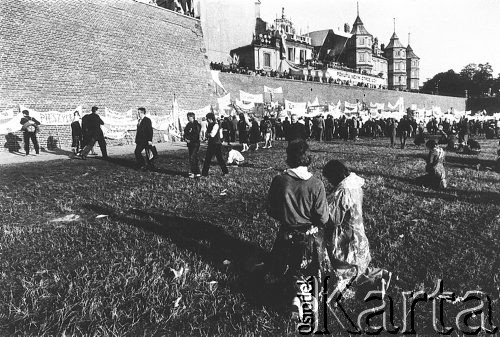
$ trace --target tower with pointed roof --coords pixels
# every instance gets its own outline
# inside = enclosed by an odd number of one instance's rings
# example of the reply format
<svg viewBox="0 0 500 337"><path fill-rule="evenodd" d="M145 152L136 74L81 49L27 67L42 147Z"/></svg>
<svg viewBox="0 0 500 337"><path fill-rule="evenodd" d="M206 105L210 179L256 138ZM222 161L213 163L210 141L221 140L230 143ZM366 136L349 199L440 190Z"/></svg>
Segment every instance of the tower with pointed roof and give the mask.
<svg viewBox="0 0 500 337"><path fill-rule="evenodd" d="M407 80L407 89L411 91L419 91L419 62L420 58L416 55L410 45L410 34L409 32L408 41L408 45L406 48L406 58Z"/></svg>
<svg viewBox="0 0 500 337"><path fill-rule="evenodd" d="M388 88L398 90L407 90L407 75L406 68L407 64L406 55L406 49L401 43L396 33L394 27L394 32L390 40L389 44L385 47L384 51L384 55L388 61Z"/></svg>
<svg viewBox="0 0 500 337"><path fill-rule="evenodd" d="M358 5L357 16L351 31L352 36L347 43L344 60L348 67L355 69L361 73L366 73L371 74L373 66L372 61L372 49L373 37L366 29L359 15L359 3Z"/></svg>

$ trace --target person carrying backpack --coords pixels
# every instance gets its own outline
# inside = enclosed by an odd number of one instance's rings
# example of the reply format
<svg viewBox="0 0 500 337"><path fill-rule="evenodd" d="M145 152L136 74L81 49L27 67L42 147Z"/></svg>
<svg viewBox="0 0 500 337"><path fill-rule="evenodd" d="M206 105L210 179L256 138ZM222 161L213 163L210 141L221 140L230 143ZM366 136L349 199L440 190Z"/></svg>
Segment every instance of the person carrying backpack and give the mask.
<svg viewBox="0 0 500 337"><path fill-rule="evenodd" d="M34 118L29 116L29 110L22 110L23 117L21 119L20 124L23 125L21 129L23 131L24 147L26 156L29 155L30 145L29 141L31 140L37 156L39 153L39 144L37 138L37 133L39 132L39 128L40 122Z"/></svg>

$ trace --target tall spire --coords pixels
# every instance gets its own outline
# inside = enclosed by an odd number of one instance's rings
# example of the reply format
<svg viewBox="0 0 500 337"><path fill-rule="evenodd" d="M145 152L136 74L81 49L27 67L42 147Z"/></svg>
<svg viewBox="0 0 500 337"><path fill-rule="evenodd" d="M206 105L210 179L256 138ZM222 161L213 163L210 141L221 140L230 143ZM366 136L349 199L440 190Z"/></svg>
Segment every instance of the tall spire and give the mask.
<svg viewBox="0 0 500 337"><path fill-rule="evenodd" d="M409 31L408 33L408 45L410 45L410 37L411 33Z"/></svg>
<svg viewBox="0 0 500 337"><path fill-rule="evenodd" d="M359 1L357 1L357 16L359 16Z"/></svg>
<svg viewBox="0 0 500 337"><path fill-rule="evenodd" d="M284 11L284 7L282 7L282 19L286 18L285 17Z"/></svg>
<svg viewBox="0 0 500 337"><path fill-rule="evenodd" d="M396 22L395 24L396 21L394 17L393 19L394 32L394 34L396 29L395 28Z"/></svg>

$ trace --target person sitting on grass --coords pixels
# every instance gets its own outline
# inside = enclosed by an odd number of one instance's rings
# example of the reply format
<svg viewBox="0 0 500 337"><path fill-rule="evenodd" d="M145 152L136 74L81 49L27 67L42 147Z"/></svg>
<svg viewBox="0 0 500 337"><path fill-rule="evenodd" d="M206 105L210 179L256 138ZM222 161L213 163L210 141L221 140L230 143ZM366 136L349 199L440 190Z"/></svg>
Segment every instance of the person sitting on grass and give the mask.
<svg viewBox="0 0 500 337"><path fill-rule="evenodd" d="M244 158L242 154L233 147L231 147L231 149L228 154L228 156L227 165L238 166L244 163Z"/></svg>
<svg viewBox="0 0 500 337"><path fill-rule="evenodd" d="M479 143L476 140L469 138L466 145L463 146L462 153L468 155L478 155L481 151L481 147Z"/></svg>
<svg viewBox="0 0 500 337"><path fill-rule="evenodd" d="M302 139L297 139L290 142L287 148L287 163L289 168L282 173L274 177L268 192L268 215L281 223L271 252L265 265L269 276L283 285L282 290L286 299L291 299L297 294L296 283L297 278L318 275L320 261L325 260L320 255L325 253L320 244L323 229L329 218L326 194L323 182L308 171L308 167L311 163L311 157L309 153L309 147L306 141Z"/></svg>
<svg viewBox="0 0 500 337"><path fill-rule="evenodd" d="M426 144L427 149L428 147L429 152L428 156L426 160L426 165L425 169L428 174L421 176L416 179L417 183L426 186L437 189L445 189L447 186L446 173L444 165L445 155L445 151L433 140L429 140Z"/></svg>
<svg viewBox="0 0 500 337"><path fill-rule="evenodd" d="M353 283L361 290L372 290L382 283L384 291L389 285L393 274L383 269L370 267L371 257L368 240L364 229L362 208L364 179L352 172L340 160L331 160L323 167L323 175L334 189L327 196L330 219L325 229L324 238L325 244L328 254L330 274L336 278L336 286L335 291L343 292L346 287Z"/></svg>

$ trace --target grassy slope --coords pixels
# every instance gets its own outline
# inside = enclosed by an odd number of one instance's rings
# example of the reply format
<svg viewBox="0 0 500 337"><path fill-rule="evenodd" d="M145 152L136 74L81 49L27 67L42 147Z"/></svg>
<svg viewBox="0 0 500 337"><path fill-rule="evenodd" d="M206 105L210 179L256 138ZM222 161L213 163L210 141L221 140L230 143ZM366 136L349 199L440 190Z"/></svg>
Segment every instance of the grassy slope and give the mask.
<svg viewBox="0 0 500 337"><path fill-rule="evenodd" d="M212 166L210 178L196 181L181 176L187 165L187 152L164 153L158 163L159 171L154 173L133 171L133 156L106 162L98 160L78 161L60 161L4 167L0 168L0 324L11 333L42 335L59 333L136 335L169 334L291 334L295 328L288 315L274 309L260 299L261 289L248 286L240 267L248 257L259 254L271 248L277 226L265 213L265 197L272 177L285 167L284 143L273 148L248 154L247 159L254 167L234 168L231 175L223 178L218 167ZM353 170L366 179L364 209L365 226L372 250L373 264L396 272L407 281L408 290L424 288L430 290L437 278L444 279L445 290L459 292L478 289L498 297L500 214L500 179L497 173L484 169L494 157L482 153L479 158L448 154L447 161L450 189L442 193L410 184L409 179L424 172L424 148L392 149L387 147L388 140L362 141L354 143L311 144L314 158L313 171L318 175L326 160L342 158ZM49 220L72 213L81 215L82 221L66 223L51 222ZM430 329L430 316L422 314L416 318L422 332ZM483 153L494 153L495 142L483 141ZM178 269L183 266L190 269L176 280L170 268ZM111 215L107 218L95 219L97 214ZM225 188L228 195L219 195Z"/></svg>

